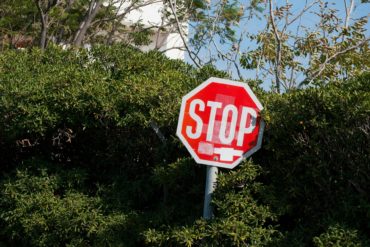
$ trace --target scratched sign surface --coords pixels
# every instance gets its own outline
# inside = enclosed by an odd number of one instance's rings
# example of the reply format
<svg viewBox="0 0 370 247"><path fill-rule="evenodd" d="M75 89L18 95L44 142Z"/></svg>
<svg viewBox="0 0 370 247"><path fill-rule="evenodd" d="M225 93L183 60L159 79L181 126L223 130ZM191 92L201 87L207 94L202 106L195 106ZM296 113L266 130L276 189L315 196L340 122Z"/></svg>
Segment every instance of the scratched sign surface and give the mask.
<svg viewBox="0 0 370 247"><path fill-rule="evenodd" d="M260 148L263 134L264 124L259 114L263 108L259 101L247 84L218 78L210 78L183 97L178 123L177 134L190 153L197 163L214 166L222 167L231 169L238 165L243 159L249 156Z"/></svg>

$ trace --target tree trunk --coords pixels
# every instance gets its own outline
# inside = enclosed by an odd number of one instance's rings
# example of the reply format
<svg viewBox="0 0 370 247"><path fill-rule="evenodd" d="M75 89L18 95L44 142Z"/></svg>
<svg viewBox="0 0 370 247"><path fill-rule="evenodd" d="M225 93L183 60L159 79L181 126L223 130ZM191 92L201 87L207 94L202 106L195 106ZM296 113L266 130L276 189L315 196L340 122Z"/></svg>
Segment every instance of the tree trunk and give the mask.
<svg viewBox="0 0 370 247"><path fill-rule="evenodd" d="M46 11L44 11L39 0L35 0L35 3L39 12L41 24L40 41L39 45L42 50L43 50L46 48L46 44L48 28L48 16L47 12L50 8L50 6L48 6L48 10Z"/></svg>
<svg viewBox="0 0 370 247"><path fill-rule="evenodd" d="M66 25L66 19L65 19L57 24L61 27L57 35L56 36L56 40L57 44L61 44L63 42L65 43L72 42L72 38L69 39L69 41L65 40L63 40L63 37L65 33L65 29L64 28ZM67 5L64 10L65 14L70 14L71 8L72 10L72 5L73 5L75 0L68 0L67 3Z"/></svg>
<svg viewBox="0 0 370 247"><path fill-rule="evenodd" d="M84 39L87 31L99 10L101 6L102 0L92 0L90 4L89 9L84 18L84 19L80 25L78 31L77 31L74 39L73 44L78 47L81 46Z"/></svg>
<svg viewBox="0 0 370 247"><path fill-rule="evenodd" d="M43 51L46 48L47 42L48 23L48 15L42 14L41 15L41 28L40 43L40 47Z"/></svg>

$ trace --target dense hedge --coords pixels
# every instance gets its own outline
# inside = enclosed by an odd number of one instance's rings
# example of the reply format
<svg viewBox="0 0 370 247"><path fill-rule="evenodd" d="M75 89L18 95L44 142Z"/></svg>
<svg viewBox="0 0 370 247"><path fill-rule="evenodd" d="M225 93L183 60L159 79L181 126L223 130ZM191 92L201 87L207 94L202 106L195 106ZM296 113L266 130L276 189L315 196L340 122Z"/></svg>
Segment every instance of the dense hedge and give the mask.
<svg viewBox="0 0 370 247"><path fill-rule="evenodd" d="M257 87L257 83L250 82L265 106L264 117L267 123L263 147L253 158L232 171L222 171L214 197L215 217L211 222L201 219L204 183L204 167L194 163L175 135L180 100L183 95L210 76L226 77L225 74L208 67L198 70L180 61L169 60L157 52L143 53L129 47L116 45L111 47L97 46L90 51L80 50L62 50L54 46L46 50L7 51L0 54L0 156L1 162L0 191L0 246L234 246L369 246L370 218L370 148L370 74L338 84L330 84L323 87L292 91L281 95L264 92Z"/></svg>
<svg viewBox="0 0 370 247"><path fill-rule="evenodd" d="M287 234L287 246L302 243L311 243L312 237L316 235L314 243L318 246L348 246L348 240L343 233L343 245L320 244L319 238L330 238L331 233L335 238L342 232L350 232L351 237L356 236L367 235L370 231L370 102L370 73L358 78L353 78L338 84L331 84L318 88L311 88L290 92L280 96L269 97L266 102L269 122L265 142L265 150L258 161L263 167L270 194L269 202L273 202L280 217L282 230ZM368 246L370 242L364 242L361 246Z"/></svg>
<svg viewBox="0 0 370 247"><path fill-rule="evenodd" d="M186 206L187 197L201 196L199 187L203 180L202 169L191 164L185 167L192 178L181 172L175 181L181 181L181 176L193 191L186 191L181 187L176 190L184 190L183 199L164 207L167 195L163 195L162 179L153 175L159 168L176 161L178 157L185 156L185 151L179 149L179 141L173 137L181 96L212 74L225 75L210 68L196 70L180 61L172 61L156 52L142 53L130 47L116 46L112 47L95 47L89 52L82 50L72 50L64 51L55 47L42 52L36 49L27 51L8 51L0 55L0 111L1 115L0 126L2 180L0 225L1 235L5 242L48 244L49 239L57 245L83 242L100 245L95 235L99 233L99 239L111 238L110 230L105 232L104 225L118 224L129 229L126 233L122 231L116 232L121 238L119 243L136 244L141 241L140 233L150 220L159 225L173 218L172 208L186 207L179 214L181 219L199 217L192 215L193 207L201 207L201 200L195 205ZM67 181L78 183L79 187L73 185L66 187L56 181L45 185L45 191L39 191L26 185L32 182L38 189L45 180L53 180L62 171L70 171ZM75 214L63 214L68 208L67 202L81 195L77 202ZM96 227L89 229L92 220L89 216L92 210L97 212ZM134 222L130 227L120 224L127 215L131 215ZM51 196L49 205L46 201L45 208L40 207L39 198ZM25 222L27 213L32 217L40 217L40 221ZM161 140L155 132L157 126L165 139ZM61 222L57 218L61 215L69 219ZM109 223L117 217L118 223ZM36 227L38 234L33 234ZM84 176L77 175L82 171Z"/></svg>

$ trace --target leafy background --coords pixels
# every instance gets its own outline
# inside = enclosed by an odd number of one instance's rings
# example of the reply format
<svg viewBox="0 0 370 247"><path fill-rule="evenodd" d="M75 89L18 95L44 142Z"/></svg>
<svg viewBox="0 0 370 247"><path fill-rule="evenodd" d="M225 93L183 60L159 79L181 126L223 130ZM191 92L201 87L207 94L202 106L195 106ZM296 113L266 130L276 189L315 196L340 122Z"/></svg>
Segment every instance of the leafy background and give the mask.
<svg viewBox="0 0 370 247"><path fill-rule="evenodd" d="M195 164L175 135L181 97L210 76L227 77L225 73L208 66L198 69L177 60L170 60L156 52L143 53L127 45L94 46L91 51L80 49L63 50L51 44L44 52L38 49L5 51L0 54L0 154L1 159L0 196L0 246L370 246L370 216L369 185L370 163L369 155L370 107L370 74L365 74L342 81L338 80L314 87L290 90L283 94L262 91L257 80L248 82L265 106L264 117L267 124L262 149L251 158L232 171L222 170L213 200L216 217L208 222L201 218L205 172L205 167ZM153 126L157 126L163 136L157 135Z"/></svg>

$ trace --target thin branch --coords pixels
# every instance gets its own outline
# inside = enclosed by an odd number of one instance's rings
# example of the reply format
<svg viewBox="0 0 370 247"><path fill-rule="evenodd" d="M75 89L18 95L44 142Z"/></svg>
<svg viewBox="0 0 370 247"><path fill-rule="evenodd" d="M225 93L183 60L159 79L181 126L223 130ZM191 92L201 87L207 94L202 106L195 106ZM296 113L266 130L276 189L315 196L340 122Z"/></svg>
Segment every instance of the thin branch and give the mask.
<svg viewBox="0 0 370 247"><path fill-rule="evenodd" d="M236 47L232 46L235 48L235 55L233 61L234 66L237 72L238 76L240 80L243 80L243 77L239 67L239 65L237 61L239 61L238 57L240 53L240 49L242 41L244 36L247 31L245 28L241 33L239 37L238 41L236 45Z"/></svg>
<svg viewBox="0 0 370 247"><path fill-rule="evenodd" d="M237 72L239 79L239 80L243 80L243 77L240 70L238 63L237 63L235 59L233 62L233 64Z"/></svg>
<svg viewBox="0 0 370 247"><path fill-rule="evenodd" d="M187 44L187 42L185 38L185 35L183 31L179 20L176 11L175 6L172 0L169 0L170 5L170 9L171 9L173 16L174 14L175 19L179 34L184 45L188 53L190 58L198 68L201 68L201 66L195 59L192 55L192 53L190 49Z"/></svg>
<svg viewBox="0 0 370 247"><path fill-rule="evenodd" d="M297 40L299 35L302 24L302 19L303 13L308 10L312 6L308 7L307 2L307 0L305 0L305 3L304 12L303 11L301 12L302 14L297 15L299 22L296 29L296 37L293 39ZM288 82L289 88L292 88L295 83L293 83L294 73L295 71L295 67L293 63L293 67L291 69L291 74ZM297 42L295 42L294 45L294 49L297 49ZM317 2L319 1L316 1L313 3Z"/></svg>
<svg viewBox="0 0 370 247"><path fill-rule="evenodd" d="M304 14L311 8L316 4L321 1L319 0L315 0L317 1L314 1L309 5L306 4L306 5L302 10L300 13L290 20L288 22L286 25L287 26L291 25L293 23L302 17L303 13Z"/></svg>
<svg viewBox="0 0 370 247"><path fill-rule="evenodd" d="M214 39L215 35L214 35L216 28L217 22L218 22L221 15L222 8L221 4L217 10L216 16L212 18L212 17L210 18L211 10L211 6L209 3L208 8L208 15L209 19L211 19L215 20L212 23L209 35L208 36L209 38L210 36L212 41L215 45ZM211 57L212 52L211 50L211 46L208 46L208 53L210 57L210 61L212 56ZM216 48L219 48L216 46L215 44Z"/></svg>
<svg viewBox="0 0 370 247"><path fill-rule="evenodd" d="M271 23L277 45L276 47L275 66L275 71L276 89L277 93L280 93L280 83L281 85L280 78L280 72L281 52L281 40L274 18L273 5L272 0L269 0L269 4L270 18Z"/></svg>
<svg viewBox="0 0 370 247"><path fill-rule="evenodd" d="M312 73L314 75L310 78L306 79L302 82L300 83L299 87L303 86L309 80L308 84L312 83L313 81L323 73L327 65L328 64L339 56L344 54L348 52L356 49L364 45L368 42L370 41L370 38L367 38L365 39L353 46L347 48L334 54L326 59L324 62L316 72Z"/></svg>
<svg viewBox="0 0 370 247"><path fill-rule="evenodd" d="M118 27L118 25L115 21L114 23L113 21L111 30L108 32L106 44L112 44L114 36ZM116 19L119 14L119 12L125 1L119 1L119 5L116 9L115 15ZM110 2L113 4L117 4L118 2L118 1L116 2Z"/></svg>
<svg viewBox="0 0 370 247"><path fill-rule="evenodd" d="M186 49L184 47L180 46L174 46L169 48L158 50L162 53L164 53L171 50L175 50L186 51Z"/></svg>
<svg viewBox="0 0 370 247"><path fill-rule="evenodd" d="M262 60L264 51L264 47L263 45L259 54L257 65L256 70L256 79L259 79L259 73ZM263 32L267 32L267 31L269 27L268 23L267 23L265 28Z"/></svg>
<svg viewBox="0 0 370 247"><path fill-rule="evenodd" d="M350 5L351 6L347 7L347 0L344 0L345 10L346 17L345 19L344 28L347 29L348 27L351 14L354 8L354 4L355 4L354 0L350 0Z"/></svg>
<svg viewBox="0 0 370 247"><path fill-rule="evenodd" d="M164 40L163 38L161 41L162 42L159 42L161 30L163 28L164 22L164 17L162 16L161 20L161 24L157 29L156 36L155 45L155 49L158 49L163 46Z"/></svg>

